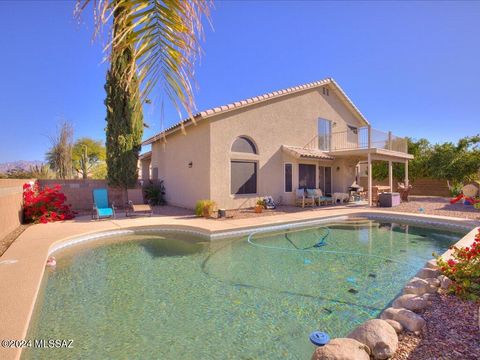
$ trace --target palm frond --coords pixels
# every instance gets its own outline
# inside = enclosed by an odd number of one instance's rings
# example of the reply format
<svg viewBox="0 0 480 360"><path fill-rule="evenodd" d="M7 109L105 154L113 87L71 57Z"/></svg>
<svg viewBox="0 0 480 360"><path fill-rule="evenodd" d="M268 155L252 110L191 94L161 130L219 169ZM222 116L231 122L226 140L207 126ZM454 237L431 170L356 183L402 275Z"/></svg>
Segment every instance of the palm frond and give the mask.
<svg viewBox="0 0 480 360"><path fill-rule="evenodd" d="M133 45L135 50L133 54L136 66L132 67L128 74L121 74L125 77L127 86L132 78L136 74L140 80L142 95L144 99L157 85L161 86L176 108L185 110L189 118L194 122L193 112L195 108L192 86L194 79L194 66L196 61L201 54L200 42L203 38L203 29L202 20L204 16L209 20L210 9L212 5L212 0L77 0L75 11L76 16L82 13L90 2L94 3L94 18L96 26L95 34L99 34L106 25L110 25L109 35L110 39L106 48L110 59L121 53L123 49ZM122 8L122 19L116 19L112 22L112 16Z"/></svg>

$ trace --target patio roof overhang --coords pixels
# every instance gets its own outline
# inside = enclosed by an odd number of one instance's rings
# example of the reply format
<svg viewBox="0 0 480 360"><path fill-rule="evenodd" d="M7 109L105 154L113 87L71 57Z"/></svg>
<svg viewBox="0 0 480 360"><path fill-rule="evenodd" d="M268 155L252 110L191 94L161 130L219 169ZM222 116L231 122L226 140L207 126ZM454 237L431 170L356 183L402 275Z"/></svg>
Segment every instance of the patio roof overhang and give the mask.
<svg viewBox="0 0 480 360"><path fill-rule="evenodd" d="M282 150L288 154L298 159L306 159L325 160L334 161L335 157L323 151L316 149L311 149L299 147L294 146L282 145Z"/></svg>
<svg viewBox="0 0 480 360"><path fill-rule="evenodd" d="M370 154L371 160L375 160L390 161L404 163L409 160L413 160L414 156L410 154L391 150L379 148L365 148L361 149L354 149L336 150L327 154L336 157L334 158L351 157L357 157L363 160L367 160Z"/></svg>

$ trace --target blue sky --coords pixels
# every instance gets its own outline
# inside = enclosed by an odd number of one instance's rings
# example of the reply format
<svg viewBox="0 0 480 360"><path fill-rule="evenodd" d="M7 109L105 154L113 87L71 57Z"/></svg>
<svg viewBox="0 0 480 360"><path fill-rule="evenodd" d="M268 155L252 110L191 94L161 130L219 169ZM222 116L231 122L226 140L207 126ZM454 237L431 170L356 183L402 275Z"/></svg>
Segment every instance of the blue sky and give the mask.
<svg viewBox="0 0 480 360"><path fill-rule="evenodd" d="M197 67L196 103L200 110L283 88L330 77L335 78L375 128L417 138L426 137L432 142L451 141L479 132L480 76L480 2L346 2L230 1L216 3L212 15L213 30L207 26L203 48L205 53ZM107 64L102 63L102 40L92 42L92 16L84 14L84 23L79 25L73 18L73 1L0 1L0 66L2 73L0 84L0 162L19 160L42 160L58 121L65 119L73 123L76 137L88 136L104 140L105 115L103 86ZM147 137L161 130L160 117L161 90L152 94L153 105L145 105L145 119L152 127L144 132ZM178 121L179 117L174 108L166 102L164 128Z"/></svg>

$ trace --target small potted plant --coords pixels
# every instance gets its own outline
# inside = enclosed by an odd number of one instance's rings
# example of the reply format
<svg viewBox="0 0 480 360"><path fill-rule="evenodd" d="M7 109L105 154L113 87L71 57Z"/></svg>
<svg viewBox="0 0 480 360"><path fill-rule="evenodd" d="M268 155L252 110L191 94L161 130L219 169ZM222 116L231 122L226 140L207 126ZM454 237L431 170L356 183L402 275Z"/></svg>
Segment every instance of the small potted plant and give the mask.
<svg viewBox="0 0 480 360"><path fill-rule="evenodd" d="M264 209L265 203L263 199L259 199L258 201L257 199L256 205L254 209L255 213L262 213L263 209Z"/></svg>

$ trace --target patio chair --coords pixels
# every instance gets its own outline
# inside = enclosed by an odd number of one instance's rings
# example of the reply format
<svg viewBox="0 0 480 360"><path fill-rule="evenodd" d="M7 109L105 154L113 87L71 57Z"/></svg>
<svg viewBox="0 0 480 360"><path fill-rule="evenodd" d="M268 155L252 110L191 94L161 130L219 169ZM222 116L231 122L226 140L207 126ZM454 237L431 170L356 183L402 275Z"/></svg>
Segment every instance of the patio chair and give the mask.
<svg viewBox="0 0 480 360"><path fill-rule="evenodd" d="M92 219L97 219L109 217L115 218L115 211L114 202L109 208L108 197L108 190L104 188L98 189L93 189L92 193L93 195L93 204Z"/></svg>
<svg viewBox="0 0 480 360"><path fill-rule="evenodd" d="M410 201L408 199L408 198L411 188L412 190L412 185L405 186L405 184L403 183L398 183L398 185L397 187L400 194L401 200L401 201L406 202Z"/></svg>
<svg viewBox="0 0 480 360"><path fill-rule="evenodd" d="M143 194L142 189L137 188L135 189L127 189L128 203L126 207L126 216L129 216L139 214L147 214L150 216L152 216L153 211L150 205L144 203Z"/></svg>
<svg viewBox="0 0 480 360"><path fill-rule="evenodd" d="M309 188L305 189L306 193L306 197L313 200L313 205L314 207L317 203L317 196L316 189L307 189Z"/></svg>
<svg viewBox="0 0 480 360"><path fill-rule="evenodd" d="M301 205L303 209L306 205L310 205L313 207L315 204L314 198L313 197L309 197L305 195L305 191L302 187L302 189L297 189L296 192L296 197L295 202L296 206L297 206Z"/></svg>
<svg viewBox="0 0 480 360"><path fill-rule="evenodd" d="M319 207L323 202L326 206L329 203L333 204L334 202L332 197L324 196L322 190L320 189L315 189L317 201L318 201Z"/></svg>

